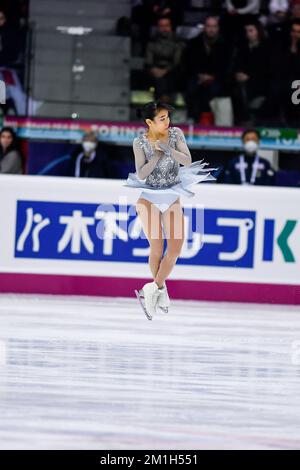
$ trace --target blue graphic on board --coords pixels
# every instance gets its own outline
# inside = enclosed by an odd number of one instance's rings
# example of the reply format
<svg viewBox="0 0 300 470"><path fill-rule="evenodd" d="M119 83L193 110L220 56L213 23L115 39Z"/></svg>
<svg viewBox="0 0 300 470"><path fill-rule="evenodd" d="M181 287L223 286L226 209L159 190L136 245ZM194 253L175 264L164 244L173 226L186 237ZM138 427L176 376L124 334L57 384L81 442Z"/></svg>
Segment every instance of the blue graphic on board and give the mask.
<svg viewBox="0 0 300 470"><path fill-rule="evenodd" d="M134 206L114 204L98 204L32 201L18 200L17 206L15 253L15 258L28 258L62 260L77 260L144 263L148 261L149 251L149 244L142 230L140 220L137 216ZM253 268L254 259L255 211L250 211L188 208L184 209L186 236L182 253L177 262L178 264Z"/></svg>

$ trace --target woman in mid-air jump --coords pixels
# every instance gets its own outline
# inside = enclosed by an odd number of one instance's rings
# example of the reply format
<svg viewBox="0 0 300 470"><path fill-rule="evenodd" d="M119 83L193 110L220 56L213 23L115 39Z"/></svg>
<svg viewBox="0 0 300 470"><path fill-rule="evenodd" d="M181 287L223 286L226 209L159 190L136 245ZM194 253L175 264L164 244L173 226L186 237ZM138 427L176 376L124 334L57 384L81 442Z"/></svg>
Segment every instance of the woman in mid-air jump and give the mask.
<svg viewBox="0 0 300 470"><path fill-rule="evenodd" d="M142 289L135 291L148 319L151 320L156 311L157 306L167 313L170 302L165 281L171 272L180 254L185 236L183 211L180 202L180 194L191 197L195 194L188 189L194 184L204 181L217 179L209 172L216 168L204 169L208 162L201 163L203 160L192 163L192 158L181 129L177 127L170 127L170 113L175 109L166 103L150 102L137 110L137 115L147 124L148 128L141 136L134 139L133 146L136 172L128 175L126 186L143 189L136 204L137 213L140 218L143 230L150 244L149 266L154 280L144 285ZM163 231L167 242L167 250L163 257L164 242ZM142 295L144 299L144 305L141 300Z"/></svg>

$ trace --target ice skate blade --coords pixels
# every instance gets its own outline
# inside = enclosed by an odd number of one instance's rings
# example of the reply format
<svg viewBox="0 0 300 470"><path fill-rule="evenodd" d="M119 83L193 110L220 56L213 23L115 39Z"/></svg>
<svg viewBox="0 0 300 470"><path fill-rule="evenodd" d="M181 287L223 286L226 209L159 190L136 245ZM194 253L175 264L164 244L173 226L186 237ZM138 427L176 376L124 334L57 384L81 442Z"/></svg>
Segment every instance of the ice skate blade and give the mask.
<svg viewBox="0 0 300 470"><path fill-rule="evenodd" d="M168 313L168 307L159 307L165 315L166 314Z"/></svg>
<svg viewBox="0 0 300 470"><path fill-rule="evenodd" d="M134 293L135 291L136 297L137 297L144 312L148 320L152 320L152 316L148 313L145 307L142 302L140 295L140 291L135 290Z"/></svg>

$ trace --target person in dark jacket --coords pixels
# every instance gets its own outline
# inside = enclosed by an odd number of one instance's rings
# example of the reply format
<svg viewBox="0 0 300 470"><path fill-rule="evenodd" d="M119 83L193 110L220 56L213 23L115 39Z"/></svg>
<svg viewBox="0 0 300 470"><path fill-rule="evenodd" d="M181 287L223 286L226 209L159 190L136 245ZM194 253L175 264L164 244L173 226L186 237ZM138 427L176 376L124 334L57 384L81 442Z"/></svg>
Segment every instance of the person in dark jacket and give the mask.
<svg viewBox="0 0 300 470"><path fill-rule="evenodd" d="M271 52L269 44L265 37L262 25L258 22L250 22L245 25L244 31L245 35L244 42L238 47L233 67L234 75L234 104L236 120L238 122L251 120L251 112L256 113L261 109L266 99L269 81L271 77L270 70L270 58Z"/></svg>
<svg viewBox="0 0 300 470"><path fill-rule="evenodd" d="M174 95L178 90L179 85L180 65L181 58L184 45L182 41L178 38L173 30L171 19L167 17L160 17L157 22L157 33L147 45L146 50L145 65L150 83L154 86L155 92L155 99L164 102L171 103L174 99Z"/></svg>
<svg viewBox="0 0 300 470"><path fill-rule="evenodd" d="M20 40L18 32L10 28L7 22L6 15L4 11L0 9L0 67L13 67L18 58L21 49Z"/></svg>
<svg viewBox="0 0 300 470"><path fill-rule="evenodd" d="M245 130L242 136L243 147L244 149L241 155L230 160L225 169L222 182L226 184L260 185L275 185L275 173L267 159L258 156L258 152L260 140L260 136L257 130L248 128L250 129Z"/></svg>
<svg viewBox="0 0 300 470"><path fill-rule="evenodd" d="M244 25L250 22L257 21L259 17L260 6L261 2L260 0L226 0L225 4L226 8L226 12L223 16L223 30L224 34L228 41L234 44L238 44L242 38Z"/></svg>
<svg viewBox="0 0 300 470"><path fill-rule="evenodd" d="M105 178L109 177L108 166L108 154L106 146L102 143L99 143L96 135L92 132L88 132L83 137L81 147L77 148L71 157L70 166L71 175L76 177L99 178Z"/></svg>
<svg viewBox="0 0 300 470"><path fill-rule="evenodd" d="M298 127L300 118L300 110L299 106L294 104L292 100L292 95L293 91L292 84L300 79L300 19L293 19L289 26L289 33L285 40L279 40L272 45L271 62L271 76L268 101L268 121L274 126L281 126Z"/></svg>
<svg viewBox="0 0 300 470"><path fill-rule="evenodd" d="M0 133L0 174L23 174L23 162L21 154L18 149L17 138L15 133L13 129L9 127L3 127Z"/></svg>
<svg viewBox="0 0 300 470"><path fill-rule="evenodd" d="M211 111L209 101L218 96L224 96L226 89L226 85L230 63L230 54L229 49L220 35L219 20L215 17L208 17L205 21L203 32L188 42L184 55L184 60L186 71L186 81L187 81L185 98L188 112L188 117L198 122L202 112Z"/></svg>

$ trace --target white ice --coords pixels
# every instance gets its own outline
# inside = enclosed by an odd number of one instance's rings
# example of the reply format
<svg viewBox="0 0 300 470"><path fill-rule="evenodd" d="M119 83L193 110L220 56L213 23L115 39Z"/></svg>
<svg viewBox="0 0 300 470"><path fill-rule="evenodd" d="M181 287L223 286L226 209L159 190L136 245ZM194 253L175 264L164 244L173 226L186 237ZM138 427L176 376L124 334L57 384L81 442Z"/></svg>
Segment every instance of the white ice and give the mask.
<svg viewBox="0 0 300 470"><path fill-rule="evenodd" d="M110 298L0 294L0 449L253 449L300 449L300 307L290 306L212 302L174 301L168 315L159 314L151 321L146 319L133 293L133 298Z"/></svg>

